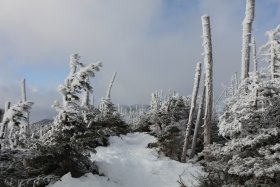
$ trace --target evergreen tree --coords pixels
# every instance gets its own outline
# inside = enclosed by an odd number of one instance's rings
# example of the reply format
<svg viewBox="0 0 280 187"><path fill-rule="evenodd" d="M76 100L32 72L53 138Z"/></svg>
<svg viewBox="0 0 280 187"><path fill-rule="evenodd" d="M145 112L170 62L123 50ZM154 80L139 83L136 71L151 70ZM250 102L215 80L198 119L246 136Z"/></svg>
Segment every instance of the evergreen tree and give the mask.
<svg viewBox="0 0 280 187"><path fill-rule="evenodd" d="M228 99L223 115L220 117L219 128L219 134L228 140L225 145L215 143L203 151L207 159L206 163L206 169L209 173L209 176L204 184L210 186L234 185L255 186L261 185L264 186L276 186L280 183L279 179L280 173L280 163L279 159L280 151L279 147L280 143L279 109L280 103L280 91L279 89L280 83L278 79L270 80L267 81L260 78L259 74L252 73L250 77L240 85L238 92L231 98ZM256 90L258 94L256 95Z"/></svg>
<svg viewBox="0 0 280 187"><path fill-rule="evenodd" d="M271 79L278 78L280 77L280 24L278 27L270 31L267 31L266 34L268 37L268 42L260 48L261 55L263 56L263 61L268 62L270 67L270 69Z"/></svg>

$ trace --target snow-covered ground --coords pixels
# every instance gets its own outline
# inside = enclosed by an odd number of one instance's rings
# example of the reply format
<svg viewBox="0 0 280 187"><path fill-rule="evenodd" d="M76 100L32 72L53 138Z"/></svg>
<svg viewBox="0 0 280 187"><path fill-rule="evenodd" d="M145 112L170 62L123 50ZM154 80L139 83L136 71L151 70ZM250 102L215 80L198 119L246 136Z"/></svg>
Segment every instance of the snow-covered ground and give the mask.
<svg viewBox="0 0 280 187"><path fill-rule="evenodd" d="M70 173L64 176L61 181L57 182L50 187L127 187L179 187L178 179L179 181L179 174L188 187L197 184L197 177L203 175L202 169L199 165L185 164L171 160L165 157L159 157L156 150L146 148L148 143L156 141L155 137L142 133L134 133L119 137L110 137L110 146L106 147L97 147L97 154L92 154L92 160L96 162L100 170L105 176L101 176L88 174L80 178L71 178Z"/></svg>

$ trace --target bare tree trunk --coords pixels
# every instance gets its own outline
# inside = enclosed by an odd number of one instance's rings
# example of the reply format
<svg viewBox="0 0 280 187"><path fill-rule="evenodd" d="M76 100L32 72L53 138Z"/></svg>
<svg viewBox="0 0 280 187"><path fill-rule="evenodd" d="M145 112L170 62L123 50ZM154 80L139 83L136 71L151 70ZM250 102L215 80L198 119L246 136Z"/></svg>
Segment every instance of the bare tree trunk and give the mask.
<svg viewBox="0 0 280 187"><path fill-rule="evenodd" d="M26 90L26 81L24 78L22 81L22 86L21 84L22 90L22 102L23 102L27 101ZM26 123L23 128L24 128L23 130L26 136L30 135L29 134L30 129L29 124L29 113L27 113L26 115L27 121L26 119Z"/></svg>
<svg viewBox="0 0 280 187"><path fill-rule="evenodd" d="M188 124L187 123L186 133L184 141L183 149L181 158L181 162L186 162L186 159L188 147L189 142L191 133L191 129L193 124L193 116L195 111L197 96L199 88L201 73L201 62L197 63L195 76L194 83L193 91L192 96L191 107L189 115Z"/></svg>
<svg viewBox="0 0 280 187"><path fill-rule="evenodd" d="M252 25L254 18L255 0L247 0L246 7L245 17L243 21L243 32L242 51L242 61L241 78L242 80L246 79L249 75L250 57L250 45L251 41Z"/></svg>
<svg viewBox="0 0 280 187"><path fill-rule="evenodd" d="M254 69L254 73L255 75L253 76L258 76L258 64L257 57L256 44L254 36L252 39L252 45L253 59ZM258 94L258 90L256 87L254 91L255 92L254 95L255 97L254 104L253 104L256 109L258 108L257 103ZM256 79L258 77L253 77ZM253 80L255 81L257 80ZM255 83L256 85L256 82Z"/></svg>
<svg viewBox="0 0 280 187"><path fill-rule="evenodd" d="M235 72L235 77L234 75L235 79L235 81L236 89L235 87L236 91L236 93L239 87L239 82L237 72Z"/></svg>
<svg viewBox="0 0 280 187"><path fill-rule="evenodd" d="M113 84L115 80L115 78L117 74L117 72L115 72L110 83L107 91L107 95L106 98L109 99L111 98L111 91Z"/></svg>
<svg viewBox="0 0 280 187"><path fill-rule="evenodd" d="M26 101L27 100L26 93L26 81L24 78L22 81L22 101Z"/></svg>
<svg viewBox="0 0 280 187"><path fill-rule="evenodd" d="M255 74L258 70L258 66L257 55L256 42L254 37L252 37L252 48L253 58L254 70Z"/></svg>
<svg viewBox="0 0 280 187"><path fill-rule="evenodd" d="M202 16L203 39L204 55L205 77L206 95L206 106L204 118L204 145L210 145L212 140L211 135L211 120L212 116L213 96L213 64L212 49L211 34L210 23L210 19L208 15L203 15L205 16Z"/></svg>
<svg viewBox="0 0 280 187"><path fill-rule="evenodd" d="M200 103L198 111L198 113L196 121L194 133L193 137L192 146L190 157L191 158L193 158L195 154L196 150L197 140L198 133L200 128L200 124L202 120L202 112L204 107L205 99L205 87L204 85L202 97Z"/></svg>

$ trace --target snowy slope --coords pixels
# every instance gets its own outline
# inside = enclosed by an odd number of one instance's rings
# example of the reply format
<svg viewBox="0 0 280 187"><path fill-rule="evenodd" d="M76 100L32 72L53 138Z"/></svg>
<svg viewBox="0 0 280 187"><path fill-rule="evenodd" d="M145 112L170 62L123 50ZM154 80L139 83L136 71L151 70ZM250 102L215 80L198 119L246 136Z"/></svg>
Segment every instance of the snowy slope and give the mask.
<svg viewBox="0 0 280 187"><path fill-rule="evenodd" d="M62 180L51 186L54 187L97 187L179 187L178 181L180 174L187 187L197 184L195 177L203 175L202 168L199 166L195 166L191 164L183 164L169 159L165 157L163 158L158 156L156 150L146 148L148 143L155 141L155 138L149 135L141 133L135 133L120 137L110 137L110 147L97 147L97 154L92 154L92 158L96 163L105 177L89 174L83 177L77 179L71 178L70 174L65 175Z"/></svg>

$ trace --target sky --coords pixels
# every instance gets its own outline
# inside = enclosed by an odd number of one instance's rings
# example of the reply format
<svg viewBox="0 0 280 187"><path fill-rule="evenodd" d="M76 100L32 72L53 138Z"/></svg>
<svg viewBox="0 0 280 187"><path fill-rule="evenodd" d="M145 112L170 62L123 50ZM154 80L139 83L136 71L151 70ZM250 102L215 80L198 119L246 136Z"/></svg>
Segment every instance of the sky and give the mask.
<svg viewBox="0 0 280 187"><path fill-rule="evenodd" d="M245 0L89 0L0 0L0 107L4 107L6 101L16 102L20 100L20 82L25 77L27 82L27 99L36 102L31 112L31 121L54 117L57 113L51 106L54 100L60 100L61 97L57 91L58 84L62 84L69 71L69 54L78 53L81 57L81 62L87 64L99 61L103 62L103 67L91 81L94 91L95 104L99 102L100 98L106 94L107 87L114 72L118 72L111 96L114 104L149 104L151 93L157 90L162 90L167 93L169 89L175 90L182 95L190 95L192 91L195 66L198 61L203 62L203 52L201 34L201 16L206 14L210 15L212 32L214 75L214 81L215 99L219 96L223 89L223 85L228 85L233 74L240 71L241 59L242 25L245 9ZM256 10L253 34L256 38L257 45L261 47L266 41L265 31L275 28L280 22L280 0L256 0Z"/></svg>

